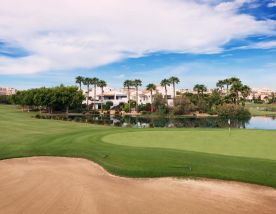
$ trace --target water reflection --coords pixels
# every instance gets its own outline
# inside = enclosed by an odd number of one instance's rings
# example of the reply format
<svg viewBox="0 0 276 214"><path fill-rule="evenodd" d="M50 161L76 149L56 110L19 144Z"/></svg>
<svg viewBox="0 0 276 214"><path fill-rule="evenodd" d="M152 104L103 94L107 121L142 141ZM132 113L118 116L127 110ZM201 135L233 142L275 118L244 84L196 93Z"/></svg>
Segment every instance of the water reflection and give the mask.
<svg viewBox="0 0 276 214"><path fill-rule="evenodd" d="M198 127L207 128L218 128L229 127L227 118L225 119L214 117L196 118L194 117L190 118L176 117L172 118L162 117L125 117L120 119L123 126L127 124L132 126L133 127L160 127L158 128L165 127L187 128L194 128ZM248 120L232 120L231 123L231 127L240 128L245 128L250 119L246 119Z"/></svg>
<svg viewBox="0 0 276 214"><path fill-rule="evenodd" d="M247 124L246 128L255 129L269 129L273 130L274 129L275 131L276 127L276 120L275 116L273 117L252 117L249 123Z"/></svg>
<svg viewBox="0 0 276 214"><path fill-rule="evenodd" d="M151 117L139 116L135 117L131 116L127 116L123 117L119 116L102 116L98 115L80 116L73 116L69 119L81 122L87 122L87 123L104 125L122 127L145 128L152 127L161 128L165 127L186 128L195 128L199 127L204 128L224 128L229 127L228 120L223 118L215 117L204 117L200 118L194 117L186 118L188 117L166 117L162 116L156 117ZM253 117L246 119L240 120L242 119L231 120L230 126L233 128L263 129L276 129L276 117Z"/></svg>

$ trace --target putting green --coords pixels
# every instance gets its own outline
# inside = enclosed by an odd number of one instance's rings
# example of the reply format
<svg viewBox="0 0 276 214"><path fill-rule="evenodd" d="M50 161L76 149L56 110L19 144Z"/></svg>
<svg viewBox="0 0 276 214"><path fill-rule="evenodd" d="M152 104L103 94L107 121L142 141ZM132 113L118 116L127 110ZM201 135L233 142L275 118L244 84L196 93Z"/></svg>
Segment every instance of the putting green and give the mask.
<svg viewBox="0 0 276 214"><path fill-rule="evenodd" d="M234 156L238 156L256 158L276 160L276 131L256 130L233 130L229 136L228 130L208 130L198 131L190 130L168 131L163 131L154 131L132 132L118 133L105 136L101 139L105 142L120 145L139 147L165 148L170 149L184 150L201 152Z"/></svg>

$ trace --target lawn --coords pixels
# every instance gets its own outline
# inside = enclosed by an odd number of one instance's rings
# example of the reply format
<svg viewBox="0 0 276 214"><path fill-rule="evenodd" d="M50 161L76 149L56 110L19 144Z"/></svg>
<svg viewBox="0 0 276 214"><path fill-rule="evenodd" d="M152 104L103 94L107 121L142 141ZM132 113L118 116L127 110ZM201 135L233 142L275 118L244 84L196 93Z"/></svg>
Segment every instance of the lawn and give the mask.
<svg viewBox="0 0 276 214"><path fill-rule="evenodd" d="M274 104L257 104L247 103L246 106L250 112L252 116L276 116L276 105Z"/></svg>
<svg viewBox="0 0 276 214"><path fill-rule="evenodd" d="M208 153L235 156L255 158L276 160L276 131L256 130L243 130L235 129L229 134L228 130L223 129L219 130L196 130L196 135L194 130L189 129L187 130L165 131L146 131L133 133L131 132L112 134L104 137L101 139L105 142L121 145L138 147L159 148L173 149Z"/></svg>
<svg viewBox="0 0 276 214"><path fill-rule="evenodd" d="M82 157L99 163L110 172L119 175L133 177L155 177L166 176L215 178L229 180L234 180L276 187L276 132L260 130L233 130L230 137L226 129L131 129L115 128L71 122L36 119L31 117L32 113L23 113L13 107L0 105L0 128L1 132L0 145L0 159L33 156L53 156Z"/></svg>

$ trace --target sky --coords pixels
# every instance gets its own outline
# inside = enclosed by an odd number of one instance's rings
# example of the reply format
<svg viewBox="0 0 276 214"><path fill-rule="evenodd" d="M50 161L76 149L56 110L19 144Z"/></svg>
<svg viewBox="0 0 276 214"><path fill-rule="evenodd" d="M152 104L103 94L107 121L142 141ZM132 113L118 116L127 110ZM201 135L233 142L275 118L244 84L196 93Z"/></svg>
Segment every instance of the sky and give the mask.
<svg viewBox="0 0 276 214"><path fill-rule="evenodd" d="M192 88L196 83L204 84L211 88L215 87L217 80L235 76L241 78L244 83L254 88L268 87L276 90L276 0L105 0L46 0L0 0L0 86L6 86L24 89L44 86L49 87L61 84L74 85L76 76L97 77L106 81L111 86L121 88L124 80L138 78L142 80L144 86L152 82L157 84L164 78L175 76L179 77L181 81L177 88Z"/></svg>

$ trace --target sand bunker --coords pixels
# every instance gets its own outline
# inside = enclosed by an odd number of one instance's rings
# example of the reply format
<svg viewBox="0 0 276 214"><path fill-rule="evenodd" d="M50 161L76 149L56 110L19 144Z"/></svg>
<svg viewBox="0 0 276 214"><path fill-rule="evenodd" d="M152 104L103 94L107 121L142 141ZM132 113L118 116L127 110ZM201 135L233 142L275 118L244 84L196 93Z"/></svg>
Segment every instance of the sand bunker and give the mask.
<svg viewBox="0 0 276 214"><path fill-rule="evenodd" d="M192 180L167 178L155 179L132 179L113 176L109 174L99 166L89 161L81 159L46 157L35 157L33 158L23 158L0 161L0 213L7 214L38 214L42 214L46 213L51 214L69 214L73 213L78 214L87 213L99 214L141 214L145 213L154 214L169 213L175 214L179 213L184 214L221 214L256 213L261 214L263 213L272 214L276 213L276 189L234 182L228 182L212 180Z"/></svg>

